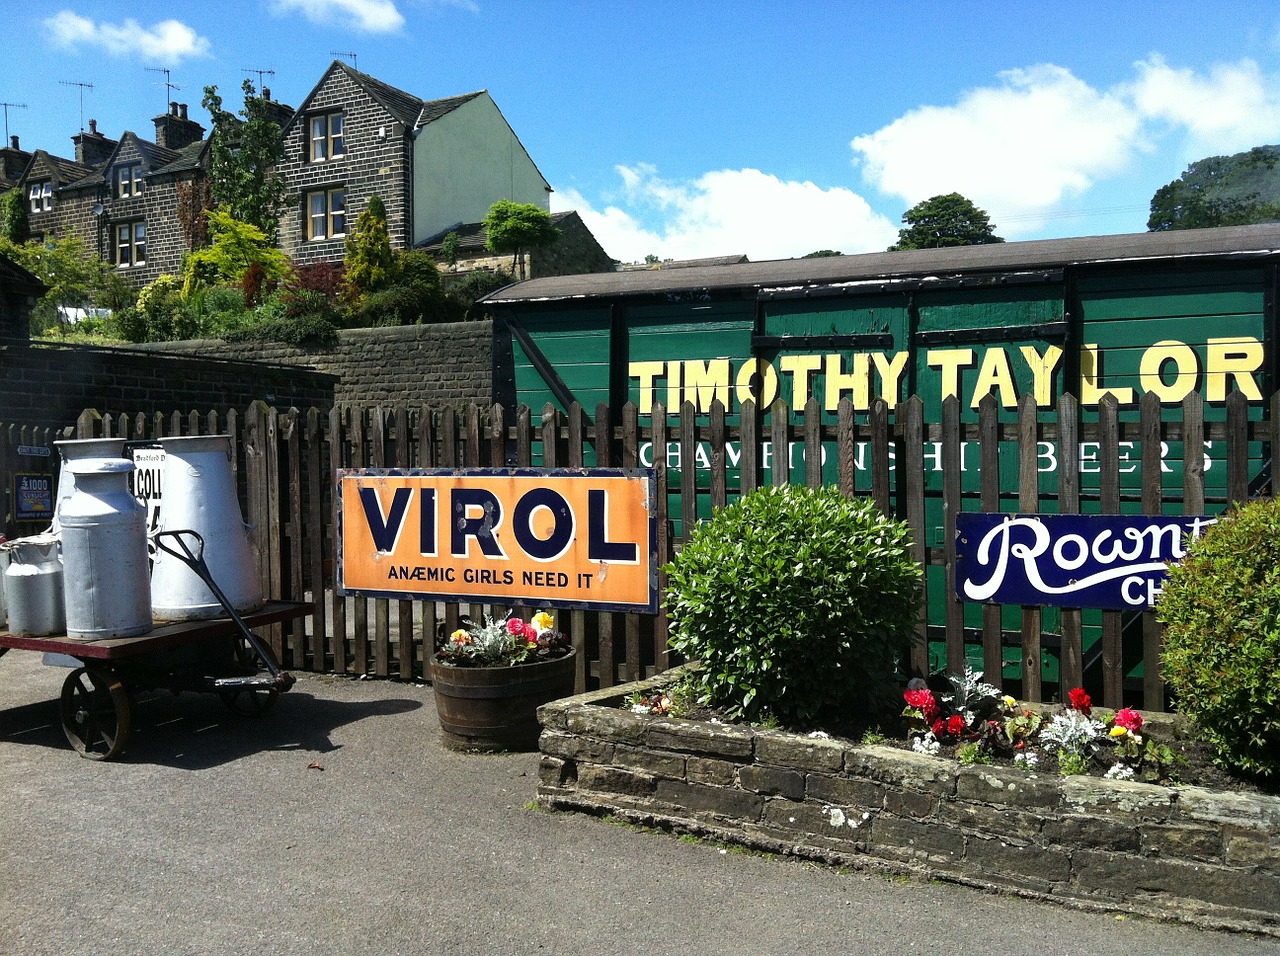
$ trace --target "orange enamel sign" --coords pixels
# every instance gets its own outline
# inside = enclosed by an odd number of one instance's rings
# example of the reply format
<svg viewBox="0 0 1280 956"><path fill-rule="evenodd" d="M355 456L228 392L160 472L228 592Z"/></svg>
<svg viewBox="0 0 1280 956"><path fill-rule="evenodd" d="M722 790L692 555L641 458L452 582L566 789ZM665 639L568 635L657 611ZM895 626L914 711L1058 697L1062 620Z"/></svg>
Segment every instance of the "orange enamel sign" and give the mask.
<svg viewBox="0 0 1280 956"><path fill-rule="evenodd" d="M339 592L364 596L657 612L656 481L652 469L339 469Z"/></svg>

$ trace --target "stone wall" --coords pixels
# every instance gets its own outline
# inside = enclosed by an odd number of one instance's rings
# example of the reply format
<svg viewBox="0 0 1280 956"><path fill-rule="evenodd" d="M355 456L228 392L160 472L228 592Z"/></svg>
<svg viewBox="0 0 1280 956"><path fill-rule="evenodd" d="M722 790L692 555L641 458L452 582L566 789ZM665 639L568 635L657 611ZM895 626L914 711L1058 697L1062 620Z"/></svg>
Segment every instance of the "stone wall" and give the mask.
<svg viewBox="0 0 1280 956"><path fill-rule="evenodd" d="M971 766L902 750L744 727L636 715L618 706L629 694L674 680L676 671L657 678L567 699L542 707L540 803L548 808L612 814L635 822L696 833L776 852L945 880L1087 908L1126 912L1280 936L1280 798L1079 777L1040 777L997 766Z"/></svg>
<svg viewBox="0 0 1280 956"><path fill-rule="evenodd" d="M191 355L165 355L141 350L9 343L0 356L0 419L7 423L54 427L71 426L86 407L113 414L182 411L242 411L257 399L280 408L332 407L336 382L333 376L312 369Z"/></svg>
<svg viewBox="0 0 1280 956"><path fill-rule="evenodd" d="M476 403L488 405L492 400L491 322L485 321L347 330L339 333L339 343L333 348L302 348L270 343L228 343L216 340L148 344L138 348L170 354L261 361L283 365L306 366L335 377L335 403L372 403L443 406Z"/></svg>

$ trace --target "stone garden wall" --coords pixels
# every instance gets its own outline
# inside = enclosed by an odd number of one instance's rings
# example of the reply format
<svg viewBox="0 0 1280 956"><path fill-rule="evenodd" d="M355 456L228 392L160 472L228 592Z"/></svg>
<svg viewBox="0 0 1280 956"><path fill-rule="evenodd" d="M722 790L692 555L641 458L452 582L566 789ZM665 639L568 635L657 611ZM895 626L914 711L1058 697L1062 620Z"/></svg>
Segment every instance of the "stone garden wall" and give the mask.
<svg viewBox="0 0 1280 956"><path fill-rule="evenodd" d="M542 707L540 803L548 808L612 814L636 822L696 833L776 852L951 881L1089 908L1119 911L1280 936L1280 798L1079 777L1036 776L997 766L971 766L900 749L744 727L633 714L618 705L631 693L676 679L671 671L656 679L570 698Z"/></svg>

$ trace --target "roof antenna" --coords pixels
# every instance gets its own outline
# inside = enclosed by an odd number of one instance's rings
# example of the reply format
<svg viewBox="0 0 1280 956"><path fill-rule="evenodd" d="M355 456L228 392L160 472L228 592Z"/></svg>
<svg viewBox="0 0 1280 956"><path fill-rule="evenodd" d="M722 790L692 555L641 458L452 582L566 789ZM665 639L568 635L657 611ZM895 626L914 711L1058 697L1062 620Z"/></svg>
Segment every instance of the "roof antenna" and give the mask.
<svg viewBox="0 0 1280 956"><path fill-rule="evenodd" d="M25 103L4 102L0 102L0 107L3 107L5 127L5 136L4 141L6 144L11 142L9 134L9 118L8 114L9 108L20 108L24 109L28 107Z"/></svg>
<svg viewBox="0 0 1280 956"><path fill-rule="evenodd" d="M80 88L80 132L84 133L84 91L87 89L91 90L94 89L94 85L90 83L71 81L60 81L60 85L75 86Z"/></svg>
<svg viewBox="0 0 1280 956"><path fill-rule="evenodd" d="M171 73L170 68L144 68L149 72L163 73L165 80L166 95L165 98L165 112L169 110L170 95L170 91L175 90L181 90L182 86L172 83L170 79Z"/></svg>
<svg viewBox="0 0 1280 956"><path fill-rule="evenodd" d="M266 70L250 68L242 68L242 72L256 74L258 77L258 88L259 94L264 88L265 76L275 76L275 71L270 69Z"/></svg>
<svg viewBox="0 0 1280 956"><path fill-rule="evenodd" d="M330 51L330 55L346 58L349 58L353 69L358 69L357 60L357 54L354 52Z"/></svg>

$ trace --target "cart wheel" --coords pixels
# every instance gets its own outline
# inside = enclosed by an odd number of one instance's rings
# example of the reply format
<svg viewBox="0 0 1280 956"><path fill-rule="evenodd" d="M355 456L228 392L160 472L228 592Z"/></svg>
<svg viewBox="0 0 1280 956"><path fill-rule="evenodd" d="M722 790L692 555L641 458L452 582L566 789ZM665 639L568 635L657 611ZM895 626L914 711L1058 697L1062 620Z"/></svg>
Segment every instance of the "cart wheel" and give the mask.
<svg viewBox="0 0 1280 956"><path fill-rule="evenodd" d="M132 706L130 698L120 679L109 670L82 668L71 671L64 682L60 703L63 730L69 742L80 755L89 759L108 760L122 752L132 732Z"/></svg>
<svg viewBox="0 0 1280 956"><path fill-rule="evenodd" d="M244 687L220 691L220 695L225 705L232 711L243 716L260 716L274 706L279 697L279 691L273 687L251 688Z"/></svg>

